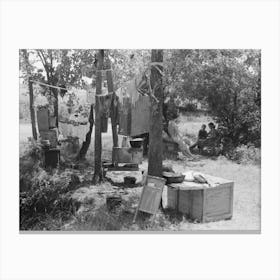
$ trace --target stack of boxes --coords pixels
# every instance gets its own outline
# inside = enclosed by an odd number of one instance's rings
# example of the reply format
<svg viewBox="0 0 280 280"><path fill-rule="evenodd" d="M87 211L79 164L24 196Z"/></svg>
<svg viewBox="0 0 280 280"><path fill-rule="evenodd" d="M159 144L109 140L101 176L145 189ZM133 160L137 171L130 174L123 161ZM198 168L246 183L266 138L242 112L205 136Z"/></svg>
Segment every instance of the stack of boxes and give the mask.
<svg viewBox="0 0 280 280"><path fill-rule="evenodd" d="M45 144L43 144L43 149L44 165L47 169L47 167L55 168L58 166L60 158L60 150L57 148L58 142L57 128L55 126L55 117L50 116L48 108L42 107L37 110L37 117L38 129L40 134L41 142Z"/></svg>

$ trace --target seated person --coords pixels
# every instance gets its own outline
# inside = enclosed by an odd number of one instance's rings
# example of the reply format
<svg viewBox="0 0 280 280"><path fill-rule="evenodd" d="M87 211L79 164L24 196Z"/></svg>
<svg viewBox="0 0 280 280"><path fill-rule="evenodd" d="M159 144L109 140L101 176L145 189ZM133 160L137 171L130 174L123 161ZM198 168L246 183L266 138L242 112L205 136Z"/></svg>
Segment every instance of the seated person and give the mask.
<svg viewBox="0 0 280 280"><path fill-rule="evenodd" d="M206 126L204 123L199 131L198 138L199 139L206 139L208 134L206 130Z"/></svg>
<svg viewBox="0 0 280 280"><path fill-rule="evenodd" d="M196 146L200 149L201 144L203 144L203 142L207 137L208 134L206 130L206 126L204 123L201 127L201 129L199 131L198 135L198 139L194 144L190 146L190 149L194 149Z"/></svg>
<svg viewBox="0 0 280 280"><path fill-rule="evenodd" d="M208 139L214 141L215 141L219 138L219 134L215 127L214 123L210 122L208 125L208 126L210 130L208 133L207 138Z"/></svg>
<svg viewBox="0 0 280 280"><path fill-rule="evenodd" d="M191 150L197 146L199 148L199 152L202 153L204 152L209 155L213 155L216 154L216 148L219 148L220 142L220 137L219 133L216 129L214 123L211 122L208 124L209 130L208 134L205 129L206 127L207 126L203 125L201 130L200 131L199 138L196 143L193 144L190 148ZM204 134L207 133L207 135ZM203 134L202 132L203 130Z"/></svg>
<svg viewBox="0 0 280 280"><path fill-rule="evenodd" d="M194 157L192 153L190 152L189 145L190 141L182 136L178 128L178 124L179 118L178 114L169 114L167 121L164 126L163 137L163 139L170 140L170 139L176 143L178 144L180 150L183 154L185 156L191 159L195 158Z"/></svg>
<svg viewBox="0 0 280 280"><path fill-rule="evenodd" d="M208 126L210 130L208 133L207 137L201 144L200 142L201 150L202 152L208 155L218 155L220 152L220 137L219 133L215 127L214 123L210 122L208 125Z"/></svg>

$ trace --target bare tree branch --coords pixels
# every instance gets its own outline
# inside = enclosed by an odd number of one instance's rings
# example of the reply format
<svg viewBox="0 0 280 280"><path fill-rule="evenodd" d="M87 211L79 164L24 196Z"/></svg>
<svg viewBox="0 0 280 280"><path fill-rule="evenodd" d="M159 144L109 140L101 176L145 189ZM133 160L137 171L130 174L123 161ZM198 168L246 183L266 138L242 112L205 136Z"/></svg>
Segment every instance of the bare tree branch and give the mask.
<svg viewBox="0 0 280 280"><path fill-rule="evenodd" d="M50 78L48 66L46 59L44 56L43 52L41 50L37 50L37 53L39 57L46 72L48 83L50 79Z"/></svg>

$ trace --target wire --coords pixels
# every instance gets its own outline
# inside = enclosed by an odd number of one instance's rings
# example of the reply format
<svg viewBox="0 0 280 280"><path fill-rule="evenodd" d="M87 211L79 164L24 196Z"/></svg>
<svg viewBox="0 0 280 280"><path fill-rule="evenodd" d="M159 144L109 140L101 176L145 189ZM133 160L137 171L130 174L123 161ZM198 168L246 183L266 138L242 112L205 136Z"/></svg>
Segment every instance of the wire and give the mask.
<svg viewBox="0 0 280 280"><path fill-rule="evenodd" d="M30 80L30 82L35 83L46 86L52 88L60 89L65 91L67 89L60 87L51 85L41 82L33 80Z"/></svg>

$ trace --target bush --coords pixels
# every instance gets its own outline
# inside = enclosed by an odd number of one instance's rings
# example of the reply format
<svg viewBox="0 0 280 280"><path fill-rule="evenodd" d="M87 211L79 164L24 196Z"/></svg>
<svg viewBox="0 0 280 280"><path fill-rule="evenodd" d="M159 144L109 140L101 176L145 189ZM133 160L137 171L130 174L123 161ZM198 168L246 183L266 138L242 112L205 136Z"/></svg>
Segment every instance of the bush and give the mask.
<svg viewBox="0 0 280 280"><path fill-rule="evenodd" d="M77 188L79 184L79 180L77 176L71 173L71 171L65 171L61 173L57 172L54 174L48 174L43 170L39 170L36 177L32 181L32 185L29 191L20 193L20 226L22 230L31 228L37 224L38 220L44 220L44 216L53 217L60 216L61 219L67 219L72 215L79 206L71 197L72 193L71 191Z"/></svg>
<svg viewBox="0 0 280 280"><path fill-rule="evenodd" d="M24 154L20 159L20 229L22 230L31 229L40 225L44 220L59 216L61 220L68 218L78 206L72 199L71 195L71 191L77 188L80 182L78 176L74 174L72 170L65 170L63 171L56 169L47 172L40 167L41 155L41 150L40 145L33 140Z"/></svg>
<svg viewBox="0 0 280 280"><path fill-rule="evenodd" d="M39 143L33 140L31 141L30 141L24 153L20 158L19 162L20 166L20 191L26 191L30 189L32 185L32 181L38 174L42 175L43 174L43 170L40 166L41 162L41 148Z"/></svg>
<svg viewBox="0 0 280 280"><path fill-rule="evenodd" d="M261 162L261 150L252 145L241 145L233 150L230 156L231 159L238 162L238 163L245 164L251 163L256 164L260 164Z"/></svg>

